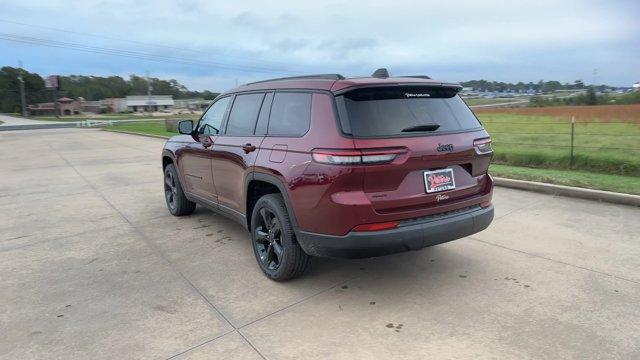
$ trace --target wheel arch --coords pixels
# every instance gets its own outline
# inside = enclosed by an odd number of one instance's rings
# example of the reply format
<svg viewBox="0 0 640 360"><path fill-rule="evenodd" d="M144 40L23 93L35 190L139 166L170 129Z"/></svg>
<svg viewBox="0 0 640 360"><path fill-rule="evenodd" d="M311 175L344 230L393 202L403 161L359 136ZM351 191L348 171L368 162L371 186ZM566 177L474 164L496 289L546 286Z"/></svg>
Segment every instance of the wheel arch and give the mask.
<svg viewBox="0 0 640 360"><path fill-rule="evenodd" d="M289 218L295 233L297 234L298 227L298 223L292 206L287 188L281 179L269 174L255 172L245 178L246 210L246 215L247 227L251 232L251 217L253 209L253 206L257 200L253 195L255 186L262 183L274 188L270 190L278 190L261 193L259 191L260 196L269 193L280 193L284 200Z"/></svg>
<svg viewBox="0 0 640 360"><path fill-rule="evenodd" d="M162 153L162 168L164 172L164 170L168 164L173 163L175 167L176 164L175 157L175 156L172 152L166 149L164 149Z"/></svg>

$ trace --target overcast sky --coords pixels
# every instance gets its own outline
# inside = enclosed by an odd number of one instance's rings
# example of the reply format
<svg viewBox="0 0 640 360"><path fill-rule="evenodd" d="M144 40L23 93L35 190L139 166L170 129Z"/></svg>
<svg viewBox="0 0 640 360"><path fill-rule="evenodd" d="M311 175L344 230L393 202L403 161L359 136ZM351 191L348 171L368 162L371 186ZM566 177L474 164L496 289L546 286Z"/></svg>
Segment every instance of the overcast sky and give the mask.
<svg viewBox="0 0 640 360"><path fill-rule="evenodd" d="M548 80L594 82L627 87L640 79L640 1L537 0L533 1L301 1L264 1L156 0L152 1L70 0L0 0L0 65L16 66L21 59L25 68L43 74L129 75L133 73L163 78L174 78L193 89L225 90L239 83L279 76L336 72L346 75L368 75L378 67L387 67L392 75L423 74L449 81L484 79L510 82ZM113 56L114 51L129 57ZM93 52L73 50L79 48L88 49Z"/></svg>

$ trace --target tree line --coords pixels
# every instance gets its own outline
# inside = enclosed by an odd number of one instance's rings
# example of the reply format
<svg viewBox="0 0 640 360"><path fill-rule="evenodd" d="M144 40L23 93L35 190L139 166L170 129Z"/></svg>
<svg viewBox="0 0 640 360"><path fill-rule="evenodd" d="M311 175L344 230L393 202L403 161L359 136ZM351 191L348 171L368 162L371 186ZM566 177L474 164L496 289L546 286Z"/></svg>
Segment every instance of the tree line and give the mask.
<svg viewBox="0 0 640 360"><path fill-rule="evenodd" d="M127 80L119 76L102 77L98 76L70 75L60 77L60 90L57 95L74 98L81 97L88 101L99 100L107 98L119 98L131 95L146 95L150 83L152 89L152 93L158 95L172 95L174 99L195 98L203 98L209 100L214 98L219 94L207 90L203 91L191 91L174 79L164 80L157 78L146 78L131 74ZM44 80L39 74L29 72L23 69L6 66L0 69L0 112L20 112L21 107L18 76L22 75L24 83L27 104L55 101L53 92L45 89ZM460 83L465 87L471 87L478 91L503 92L523 92L531 90L545 93L560 90L568 90L589 89L597 91L601 91L612 88L605 85L600 85L595 87L588 87L580 80L563 84L558 81L549 81L508 83L484 80L473 80ZM563 104L599 104L623 101L637 102L635 95L630 95L628 99L612 99L592 94L564 99L549 99L541 98L532 100L533 106L545 106Z"/></svg>
<svg viewBox="0 0 640 360"><path fill-rule="evenodd" d="M541 80L536 83L532 82L524 83L525 82L510 83L482 80L472 80L459 83L465 87L472 87L475 91L504 92L525 92L531 90L546 93L561 90L575 90L586 89L588 88L582 80L576 80L572 83L562 83L558 81L545 81ZM608 89L612 89L612 87L605 85L598 85L594 87L596 91L603 91Z"/></svg>
<svg viewBox="0 0 640 360"><path fill-rule="evenodd" d="M119 98L131 95L146 95L150 84L154 95L172 95L174 99L197 98L211 100L219 94L207 90L203 91L191 91L174 79L166 80L155 78L145 78L135 75L130 75L129 79L125 79L119 76L110 76L106 77L78 75L60 76L60 89L57 96L66 96L72 98L82 97L86 100L91 101L109 98ZM54 93L45 88L44 80L38 73L32 73L20 68L5 66L0 69L0 112L20 112L21 107L19 74L23 79L27 104L54 101Z"/></svg>

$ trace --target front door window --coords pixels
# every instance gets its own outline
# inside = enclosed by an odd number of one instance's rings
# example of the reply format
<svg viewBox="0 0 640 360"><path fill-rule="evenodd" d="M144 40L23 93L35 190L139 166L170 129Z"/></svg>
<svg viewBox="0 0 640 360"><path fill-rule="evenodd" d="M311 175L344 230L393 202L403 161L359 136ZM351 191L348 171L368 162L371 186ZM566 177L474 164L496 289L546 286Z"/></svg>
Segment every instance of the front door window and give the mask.
<svg viewBox="0 0 640 360"><path fill-rule="evenodd" d="M206 112L202 117L199 124L198 130L200 134L205 135L218 135L229 104L230 97L224 97L215 102Z"/></svg>

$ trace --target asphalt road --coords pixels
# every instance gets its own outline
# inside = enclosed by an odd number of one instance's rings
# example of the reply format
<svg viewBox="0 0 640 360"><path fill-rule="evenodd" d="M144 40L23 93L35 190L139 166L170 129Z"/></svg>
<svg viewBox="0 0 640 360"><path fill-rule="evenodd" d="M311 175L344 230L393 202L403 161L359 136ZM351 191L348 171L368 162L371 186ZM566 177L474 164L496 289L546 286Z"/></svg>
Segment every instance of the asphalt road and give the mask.
<svg viewBox="0 0 640 360"><path fill-rule="evenodd" d="M102 358L323 359L552 358L640 359L640 209L500 188L495 190L496 219L489 229L473 236L416 252L359 261L316 259L308 275L287 283L273 283L260 274L251 250L247 232L234 222L200 208L191 216L177 219L168 214L163 198L160 156L163 140L83 129L0 132L0 359L58 358L98 359Z"/></svg>

